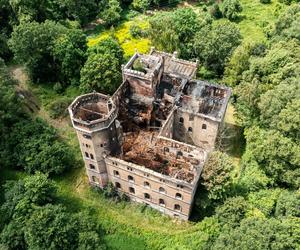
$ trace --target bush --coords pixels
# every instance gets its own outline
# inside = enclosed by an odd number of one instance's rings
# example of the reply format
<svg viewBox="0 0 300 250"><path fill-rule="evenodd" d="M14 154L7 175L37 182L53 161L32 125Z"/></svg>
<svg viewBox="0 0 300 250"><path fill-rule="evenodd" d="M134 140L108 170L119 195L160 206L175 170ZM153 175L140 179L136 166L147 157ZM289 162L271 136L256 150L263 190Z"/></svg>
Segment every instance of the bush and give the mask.
<svg viewBox="0 0 300 250"><path fill-rule="evenodd" d="M210 10L210 12L211 16L217 19L222 18L222 13L218 4L214 4Z"/></svg>
<svg viewBox="0 0 300 250"><path fill-rule="evenodd" d="M260 3L264 4L268 4L271 3L271 0L260 0Z"/></svg>
<svg viewBox="0 0 300 250"><path fill-rule="evenodd" d="M204 186L208 193L208 198L214 200L220 200L226 197L229 192L232 183L232 179L231 172L233 170L234 166L230 158L225 154L219 151L215 151L210 154L206 162L203 170L201 174L201 184Z"/></svg>
<svg viewBox="0 0 300 250"><path fill-rule="evenodd" d="M223 226L227 225L231 227L234 227L239 226L240 221L244 219L246 215L246 213L249 208L249 207L246 201L243 197L237 196L239 197L235 197L227 199L222 206L219 206L216 210L216 215L218 219L218 220Z"/></svg>
<svg viewBox="0 0 300 250"><path fill-rule="evenodd" d="M51 118L56 119L60 117L65 117L69 114L68 113L67 109L70 104L72 100L69 98L64 98L66 97L53 101L52 104L51 102L48 108L49 110L49 114Z"/></svg>
<svg viewBox="0 0 300 250"><path fill-rule="evenodd" d="M7 142L7 144L11 151L10 167L18 167L25 170L27 173L31 174L37 171L44 173L53 174L61 174L63 171L72 166L74 154L66 143L60 141L56 130L41 119L34 120L23 120L15 124L11 129L10 138Z"/></svg>
<svg viewBox="0 0 300 250"><path fill-rule="evenodd" d="M223 11L223 16L227 18L232 21L237 19L238 15L238 13L242 11L242 7L239 1L240 0L224 0L223 4L222 13Z"/></svg>
<svg viewBox="0 0 300 250"><path fill-rule="evenodd" d="M143 31L142 30L138 25L134 24L130 26L129 32L132 37L137 38L141 36L142 36Z"/></svg>
<svg viewBox="0 0 300 250"><path fill-rule="evenodd" d="M132 5L132 7L136 10L144 12L149 8L150 4L150 0L133 0Z"/></svg>
<svg viewBox="0 0 300 250"><path fill-rule="evenodd" d="M292 0L279 0L280 3L285 3L283 4L290 5L292 1Z"/></svg>
<svg viewBox="0 0 300 250"><path fill-rule="evenodd" d="M109 0L106 2L108 3L104 5L103 8L102 12L100 12L99 16L104 20L106 25L109 26L111 26L115 24L120 20L121 16L120 14L122 10L120 6L120 2L117 0Z"/></svg>
<svg viewBox="0 0 300 250"><path fill-rule="evenodd" d="M53 89L56 93L62 93L63 89L63 87L61 83L59 82L58 82L54 84Z"/></svg>

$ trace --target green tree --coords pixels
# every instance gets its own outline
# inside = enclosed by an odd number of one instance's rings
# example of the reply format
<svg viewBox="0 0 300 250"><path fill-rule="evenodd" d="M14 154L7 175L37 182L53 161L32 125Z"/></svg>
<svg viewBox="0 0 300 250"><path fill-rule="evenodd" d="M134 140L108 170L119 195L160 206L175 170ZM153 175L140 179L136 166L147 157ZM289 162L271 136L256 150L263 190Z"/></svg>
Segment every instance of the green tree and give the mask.
<svg viewBox="0 0 300 250"><path fill-rule="evenodd" d="M11 153L10 166L12 167L16 166L22 169L29 173L33 173L37 171L52 174L60 174L66 169L70 167L73 161L73 154L68 146L59 140L56 132L53 128L48 126L44 121L38 119L33 121L29 120L22 120L14 125L9 138L11 139L7 142L10 147Z"/></svg>
<svg viewBox="0 0 300 250"><path fill-rule="evenodd" d="M300 34L299 30L300 20L300 8L299 4L295 4L295 5L289 7L285 12L281 14L275 24L275 27L271 34L271 35L275 40L288 39L288 40L294 38L300 41Z"/></svg>
<svg viewBox="0 0 300 250"><path fill-rule="evenodd" d="M299 96L289 102L284 109L281 110L278 116L278 118L277 129L284 133L284 134L290 138L292 138L295 142L300 143L300 129L299 131L300 125L300 118L298 115L294 115L300 110L300 98L299 100L300 94Z"/></svg>
<svg viewBox="0 0 300 250"><path fill-rule="evenodd" d="M132 7L137 10L140 11L144 12L149 8L151 1L149 0L133 0L132 3Z"/></svg>
<svg viewBox="0 0 300 250"><path fill-rule="evenodd" d="M232 21L236 20L238 17L240 12L242 12L242 7L239 1L240 0L224 0L224 2L222 4L222 10L223 16L227 18Z"/></svg>
<svg viewBox="0 0 300 250"><path fill-rule="evenodd" d="M193 53L191 42L196 32L202 27L212 22L211 17L207 16L199 16L190 8L181 8L171 12L163 12L159 13L150 19L150 27L149 34L153 45L159 49L169 52L177 51L181 57L186 58L193 56L192 51Z"/></svg>
<svg viewBox="0 0 300 250"><path fill-rule="evenodd" d="M53 202L54 199L56 195L56 187L55 187L53 182L49 180L47 175L38 172L34 175L25 178L24 181L24 187L25 191L24 195L30 200L30 202L38 205L42 205Z"/></svg>
<svg viewBox="0 0 300 250"><path fill-rule="evenodd" d="M62 206L49 204L45 206L37 208L32 214L29 219L26 223L25 232L25 239L29 249L76 249L78 242L78 232L76 222L66 211Z"/></svg>
<svg viewBox="0 0 300 250"><path fill-rule="evenodd" d="M244 189L247 191L251 191L251 192L260 190L261 189L265 189L273 184L272 179L266 175L266 174L263 170L255 160L251 152L247 149L246 150L243 155L241 161L241 171L239 181L239 185Z"/></svg>
<svg viewBox="0 0 300 250"><path fill-rule="evenodd" d="M48 6L47 7L48 2L47 1L33 0L27 0L23 1L15 0L9 0L9 3L15 14L19 22L38 21L43 21L47 19L49 17Z"/></svg>
<svg viewBox="0 0 300 250"><path fill-rule="evenodd" d="M228 231L224 230L220 235L213 246L213 249L224 249L224 246L229 249L243 249L254 250L259 249L263 250L272 249L297 249L299 246L299 238L298 234L300 227L300 223L299 219L287 220L280 221L273 219L267 219L259 218L251 217L253 218L246 219L241 222L241 226L235 228Z"/></svg>
<svg viewBox="0 0 300 250"><path fill-rule="evenodd" d="M222 18L222 13L220 9L219 4L216 3L211 7L210 12L211 16L215 18L216 19Z"/></svg>
<svg viewBox="0 0 300 250"><path fill-rule="evenodd" d="M90 55L93 54L103 54L107 53L111 55L113 57L117 59L120 63L120 65L123 61L125 59L123 58L124 54L124 52L122 48L119 44L117 40L111 37L109 37L107 38L102 40L96 45L89 48L88 52Z"/></svg>
<svg viewBox="0 0 300 250"><path fill-rule="evenodd" d="M241 82L243 72L249 69L250 64L249 60L251 55L251 52L253 45L249 43L243 43L236 48L232 54L232 55L229 60L226 64L224 75L224 80L229 86L233 87L237 85Z"/></svg>
<svg viewBox="0 0 300 250"><path fill-rule="evenodd" d="M4 62L0 58L0 94L1 92L0 99L0 135L2 139L0 141L0 162L4 165L8 164L9 160L9 156L10 152L8 151L7 142L9 139L9 134L11 130L11 126L21 118L24 118L24 114L22 112L22 104L16 93L15 88L15 83L12 78Z"/></svg>
<svg viewBox="0 0 300 250"><path fill-rule="evenodd" d="M4 202L0 208L1 219L0 220L0 243L9 248L10 249L27 249L27 244L24 237L25 224L31 213L37 205L43 205L49 202L52 202L54 198L56 190L51 180L48 180L46 175L39 173L38 174L24 178L24 180L14 181L7 182L3 187L4 189Z"/></svg>
<svg viewBox="0 0 300 250"><path fill-rule="evenodd" d="M78 249L81 250L102 250L106 249L105 246L106 245L101 244L100 238L98 234L96 232L92 231L90 232L83 232L79 233L79 245Z"/></svg>
<svg viewBox="0 0 300 250"><path fill-rule="evenodd" d="M221 75L223 72L226 60L228 60L236 47L240 44L241 40L241 36L239 30L235 24L234 24L227 21L222 23L218 22L214 23L211 25L206 25L196 33L192 44L194 53L199 60L204 63L205 67L210 70L213 70L216 74Z"/></svg>
<svg viewBox="0 0 300 250"><path fill-rule="evenodd" d="M75 20L81 23L81 24L85 24L92 20L97 16L98 8L98 0L52 0L52 6L51 10L53 11L53 15L55 20L62 20L67 18L71 20Z"/></svg>
<svg viewBox="0 0 300 250"><path fill-rule="evenodd" d="M284 119L295 119L288 116L290 111L291 106L287 109L286 109L290 101L296 99L300 99L300 89L298 80L296 78L292 79L288 79L280 84L269 90L260 96L260 100L258 104L259 109L260 113L260 120L261 124L267 127L276 129L278 126L279 118L281 121L281 126L285 124ZM298 121L294 120L295 124L291 123L290 126L296 126Z"/></svg>
<svg viewBox="0 0 300 250"><path fill-rule="evenodd" d="M201 176L201 184L205 187L208 192L208 198L215 200L219 200L225 198L230 188L232 183L232 179L231 172L234 168L233 164L230 159L227 155L221 152L215 151L210 154L208 159L203 169Z"/></svg>
<svg viewBox="0 0 300 250"><path fill-rule="evenodd" d="M51 53L53 56L56 63L60 65L60 70L61 76L57 79L61 82L66 83L70 83L74 85L78 85L80 77L80 70L86 60L86 49L87 51L86 37L82 31L78 29L70 29L67 33L60 35L57 39L53 41L53 45Z"/></svg>
<svg viewBox="0 0 300 250"><path fill-rule="evenodd" d="M105 5L104 3L104 5L103 9L100 13L100 17L104 20L107 26L110 26L117 23L120 20L121 16L120 14L122 10L120 6L120 4L119 0L107 0Z"/></svg>
<svg viewBox="0 0 300 250"><path fill-rule="evenodd" d="M280 189L269 189L267 190L261 190L257 192L253 192L248 195L248 202L254 207L261 211L266 217L270 217L273 216L275 210L276 202L282 190Z"/></svg>
<svg viewBox="0 0 300 250"><path fill-rule="evenodd" d="M46 21L42 23L33 22L29 23L22 23L18 26L14 28L9 44L10 48L13 52L17 62L26 66L34 82L47 82L63 80L65 84L70 84L70 82L76 82L76 76L78 81L80 67L81 67L85 60L85 56L86 44L85 37L80 30L69 29L60 24L50 21Z"/></svg>
<svg viewBox="0 0 300 250"><path fill-rule="evenodd" d="M81 82L80 88L85 92L96 90L101 92L112 93L114 92L121 82L121 65L122 61L118 58L120 53L113 49L111 55L109 49L105 53L101 53L103 47L99 46L99 53L90 53L87 61L81 71L81 78L80 82ZM112 44L108 43L109 45L108 47Z"/></svg>
<svg viewBox="0 0 300 250"><path fill-rule="evenodd" d="M257 127L253 127L245 131L247 143L248 150L252 152L254 158L259 164L261 168L265 171L267 175L275 181L275 183L282 185L287 185L291 187L299 187L300 181L300 174L299 170L300 160L300 150L299 145L295 144L292 140L284 136L277 131L271 130L264 130Z"/></svg>
<svg viewBox="0 0 300 250"><path fill-rule="evenodd" d="M292 192L285 190L283 191L282 191L277 200L275 212L275 216L279 217L282 216L289 216L300 217L300 197L299 193L295 192Z"/></svg>
<svg viewBox="0 0 300 250"><path fill-rule="evenodd" d="M96 217L86 211L79 213L75 215L75 219L78 221L79 239L79 249L86 250L98 249L101 250L106 249L105 245L102 240L101 236L104 234L98 222Z"/></svg>
<svg viewBox="0 0 300 250"><path fill-rule="evenodd" d="M249 208L249 207L246 201L243 197L237 197L229 198L225 201L223 205L217 207L216 211L216 215L218 219L222 226L237 227L242 220L246 217L246 213Z"/></svg>
<svg viewBox="0 0 300 250"><path fill-rule="evenodd" d="M27 249L27 246L24 237L24 221L16 220L17 219L13 220L8 224L4 227L0 235L0 242L5 248L2 249Z"/></svg>

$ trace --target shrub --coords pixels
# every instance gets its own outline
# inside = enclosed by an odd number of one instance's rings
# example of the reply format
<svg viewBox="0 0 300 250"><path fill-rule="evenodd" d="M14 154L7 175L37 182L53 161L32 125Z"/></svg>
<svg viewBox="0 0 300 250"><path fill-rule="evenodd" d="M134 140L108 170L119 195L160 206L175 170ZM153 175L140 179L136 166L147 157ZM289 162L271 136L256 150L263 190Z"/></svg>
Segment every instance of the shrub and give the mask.
<svg viewBox="0 0 300 250"><path fill-rule="evenodd" d="M137 38L141 36L142 36L143 31L142 30L138 25L134 24L130 26L129 32L132 37Z"/></svg>
<svg viewBox="0 0 300 250"><path fill-rule="evenodd" d="M56 93L62 93L63 89L63 87L61 83L59 82L58 82L54 84L53 89Z"/></svg>
<svg viewBox="0 0 300 250"><path fill-rule="evenodd" d="M223 16L227 18L232 21L237 19L238 15L238 13L242 11L242 7L239 1L240 0L225 0L223 3L223 9L222 7Z"/></svg>
<svg viewBox="0 0 300 250"><path fill-rule="evenodd" d="M150 0L133 0L132 5L134 9L140 11L144 12L145 11L149 8L150 4Z"/></svg>
<svg viewBox="0 0 300 250"><path fill-rule="evenodd" d="M219 206L216 210L216 215L219 221L223 226L227 225L231 227L235 227L239 225L240 221L244 219L246 215L246 213L249 208L249 207L246 201L243 197L237 196L239 197L235 197L227 199L222 206Z"/></svg>
<svg viewBox="0 0 300 250"><path fill-rule="evenodd" d="M211 16L217 19L222 18L222 13L218 4L214 4L210 10L210 12Z"/></svg>
<svg viewBox="0 0 300 250"><path fill-rule="evenodd" d="M271 0L260 0L260 3L264 4L268 4L271 3Z"/></svg>
<svg viewBox="0 0 300 250"><path fill-rule="evenodd" d="M283 4L290 5L292 1L292 0L279 0L280 3L285 3Z"/></svg>
<svg viewBox="0 0 300 250"><path fill-rule="evenodd" d="M207 190L209 199L216 200L221 200L227 195L232 183L231 171L232 171L234 167L232 162L228 155L218 151L215 151L210 154L202 172L201 177L201 183L205 188Z"/></svg>
<svg viewBox="0 0 300 250"><path fill-rule="evenodd" d="M51 118L56 119L60 117L65 117L69 114L68 113L67 109L71 102L71 99L69 98L64 98L66 97L53 101L52 104L51 102L48 108L49 110L49 114Z"/></svg>

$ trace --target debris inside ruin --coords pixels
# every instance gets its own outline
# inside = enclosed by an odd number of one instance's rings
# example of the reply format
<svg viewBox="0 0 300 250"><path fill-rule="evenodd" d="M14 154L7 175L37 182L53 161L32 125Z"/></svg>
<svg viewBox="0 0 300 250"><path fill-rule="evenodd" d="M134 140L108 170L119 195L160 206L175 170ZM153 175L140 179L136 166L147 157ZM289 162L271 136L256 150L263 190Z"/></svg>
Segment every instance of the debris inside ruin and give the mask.
<svg viewBox="0 0 300 250"><path fill-rule="evenodd" d="M184 180L190 183L194 180L193 165L189 162L185 161L174 158L173 160L167 159L165 155L158 153L155 147L156 139L158 134L157 130L144 131L140 130L140 131L124 133L123 144L123 154L121 157L123 160L147 167L152 170L165 175L173 177L180 180Z"/></svg>
<svg viewBox="0 0 300 250"><path fill-rule="evenodd" d="M224 105L227 101L227 89L222 87L213 85L203 81L190 81L185 87L183 91L181 106L187 110L191 110L192 112L207 115L218 119L223 115L224 111L222 108L224 108Z"/></svg>

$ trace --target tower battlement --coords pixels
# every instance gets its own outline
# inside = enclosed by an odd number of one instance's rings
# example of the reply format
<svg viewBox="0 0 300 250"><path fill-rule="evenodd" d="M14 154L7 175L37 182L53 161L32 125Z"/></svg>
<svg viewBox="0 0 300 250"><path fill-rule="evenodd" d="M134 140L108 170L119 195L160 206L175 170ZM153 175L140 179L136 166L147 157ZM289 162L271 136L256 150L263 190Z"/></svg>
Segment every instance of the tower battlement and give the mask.
<svg viewBox="0 0 300 250"><path fill-rule="evenodd" d="M95 93L91 93L79 96L75 99L69 107L69 111L73 125L76 129L84 131L88 131L93 132L105 129L109 126L111 122L115 120L117 115L117 111L118 111L116 106L109 96L94 92Z"/></svg>

